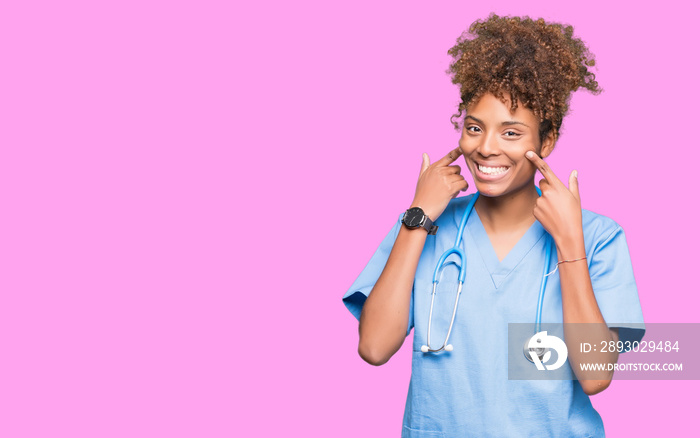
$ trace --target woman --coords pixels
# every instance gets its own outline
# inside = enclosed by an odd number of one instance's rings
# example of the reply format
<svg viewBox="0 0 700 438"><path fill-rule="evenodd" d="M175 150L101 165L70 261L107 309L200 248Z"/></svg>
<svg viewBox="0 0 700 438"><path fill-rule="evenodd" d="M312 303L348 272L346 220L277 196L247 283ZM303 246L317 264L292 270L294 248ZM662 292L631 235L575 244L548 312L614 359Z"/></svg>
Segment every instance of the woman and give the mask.
<svg viewBox="0 0 700 438"><path fill-rule="evenodd" d="M492 16L474 23L448 52L455 58L448 71L460 89L462 101L455 116L462 124L459 146L432 164L425 153L413 202L402 215L343 299L347 307L360 321L359 355L370 364L383 365L401 346L409 331L414 328L412 375L403 423L403 437L494 436L605 436L601 419L590 403L589 396L604 390L610 383L613 373L583 374L580 364L587 360L580 351L581 344L639 340L643 335L643 320L624 232L612 219L581 209L576 170L570 174L567 187L544 161L555 146L572 91L582 88L600 93L594 74L587 70L595 61L571 27L526 18ZM543 282L543 271L547 273L541 313L542 323L566 323L562 335L567 348L569 380L513 380L509 363L535 370L533 362L545 363L550 358L533 352L528 364L520 343L520 355L509 343L509 323L531 323L538 313L538 294ZM460 295L456 288L461 261L452 253L439 273L439 291L431 313L432 276L442 254L452 247L469 201L475 201L459 246L465 255L466 279ZM455 161L462 158L473 177L478 194L455 198L469 187ZM615 364L618 350L595 353L595 362ZM538 170L544 178L540 183L541 197L533 181ZM458 309L452 325L453 304L459 295ZM546 261L547 246L551 247L551 262Z"/></svg>

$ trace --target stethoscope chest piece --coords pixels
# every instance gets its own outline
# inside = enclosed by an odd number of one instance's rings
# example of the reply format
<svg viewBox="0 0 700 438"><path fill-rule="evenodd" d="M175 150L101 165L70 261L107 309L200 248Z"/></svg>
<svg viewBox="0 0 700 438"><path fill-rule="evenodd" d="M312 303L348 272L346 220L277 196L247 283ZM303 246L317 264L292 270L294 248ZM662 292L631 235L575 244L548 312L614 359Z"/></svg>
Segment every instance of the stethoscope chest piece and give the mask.
<svg viewBox="0 0 700 438"><path fill-rule="evenodd" d="M540 361L541 362L547 362L547 360L551 354L548 348L542 347L530 347L530 345L532 338L528 338L525 343L523 349L524 356L532 363L535 363L530 353L534 352ZM541 339L537 338L536 343L542 343ZM538 334L534 335L538 337ZM545 360L545 355L547 357Z"/></svg>

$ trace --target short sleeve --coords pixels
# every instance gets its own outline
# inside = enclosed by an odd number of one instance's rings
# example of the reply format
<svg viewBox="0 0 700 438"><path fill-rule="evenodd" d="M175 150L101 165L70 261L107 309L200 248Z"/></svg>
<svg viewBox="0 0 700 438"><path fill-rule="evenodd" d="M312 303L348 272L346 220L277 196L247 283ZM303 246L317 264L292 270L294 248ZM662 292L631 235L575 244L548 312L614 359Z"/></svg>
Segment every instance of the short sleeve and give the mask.
<svg viewBox="0 0 700 438"><path fill-rule="evenodd" d="M401 227L401 218L399 218L385 238L383 240L365 267L343 297L343 301L348 310L359 320L363 306L367 298L383 270L385 266ZM409 317L408 332L413 328L413 295L411 298L411 307L409 313Z"/></svg>
<svg viewBox="0 0 700 438"><path fill-rule="evenodd" d="M611 328L618 328L621 342L627 341L632 342L641 340L645 332L645 327L635 279L628 247L624 231L619 225L615 224L611 232L600 241L595 244L590 260L589 271L594 292L598 305L607 324Z"/></svg>

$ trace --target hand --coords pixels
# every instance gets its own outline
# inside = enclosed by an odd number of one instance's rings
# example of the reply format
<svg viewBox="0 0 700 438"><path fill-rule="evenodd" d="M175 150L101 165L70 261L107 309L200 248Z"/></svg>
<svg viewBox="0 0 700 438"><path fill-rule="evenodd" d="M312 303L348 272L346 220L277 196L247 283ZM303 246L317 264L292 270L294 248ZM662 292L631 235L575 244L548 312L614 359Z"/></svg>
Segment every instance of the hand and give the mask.
<svg viewBox="0 0 700 438"><path fill-rule="evenodd" d="M577 174L575 170L570 174L568 188L559 180L545 161L532 151L527 151L526 156L537 168L544 178L539 183L542 195L537 199L534 210L534 216L554 239L558 247L565 242L570 242L583 237L582 226L582 216Z"/></svg>
<svg viewBox="0 0 700 438"><path fill-rule="evenodd" d="M462 169L457 165L449 165L453 162L461 155L461 150L458 148L451 151L444 157L431 165L430 160L427 154L423 153L423 160L414 198L411 207L421 207L431 220L434 221L440 216L452 198L456 197L460 191L466 191L468 184L464 178L460 173Z"/></svg>

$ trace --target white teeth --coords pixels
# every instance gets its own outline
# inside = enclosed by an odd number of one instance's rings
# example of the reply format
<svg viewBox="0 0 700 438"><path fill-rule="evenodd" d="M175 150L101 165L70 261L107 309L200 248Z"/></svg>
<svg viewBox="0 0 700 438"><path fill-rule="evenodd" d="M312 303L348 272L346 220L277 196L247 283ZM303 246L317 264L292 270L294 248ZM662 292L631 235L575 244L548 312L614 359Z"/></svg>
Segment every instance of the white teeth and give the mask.
<svg viewBox="0 0 700 438"><path fill-rule="evenodd" d="M480 165L477 165L479 170L480 171L485 174L491 175L495 175L503 173L507 171L509 167L488 167Z"/></svg>

